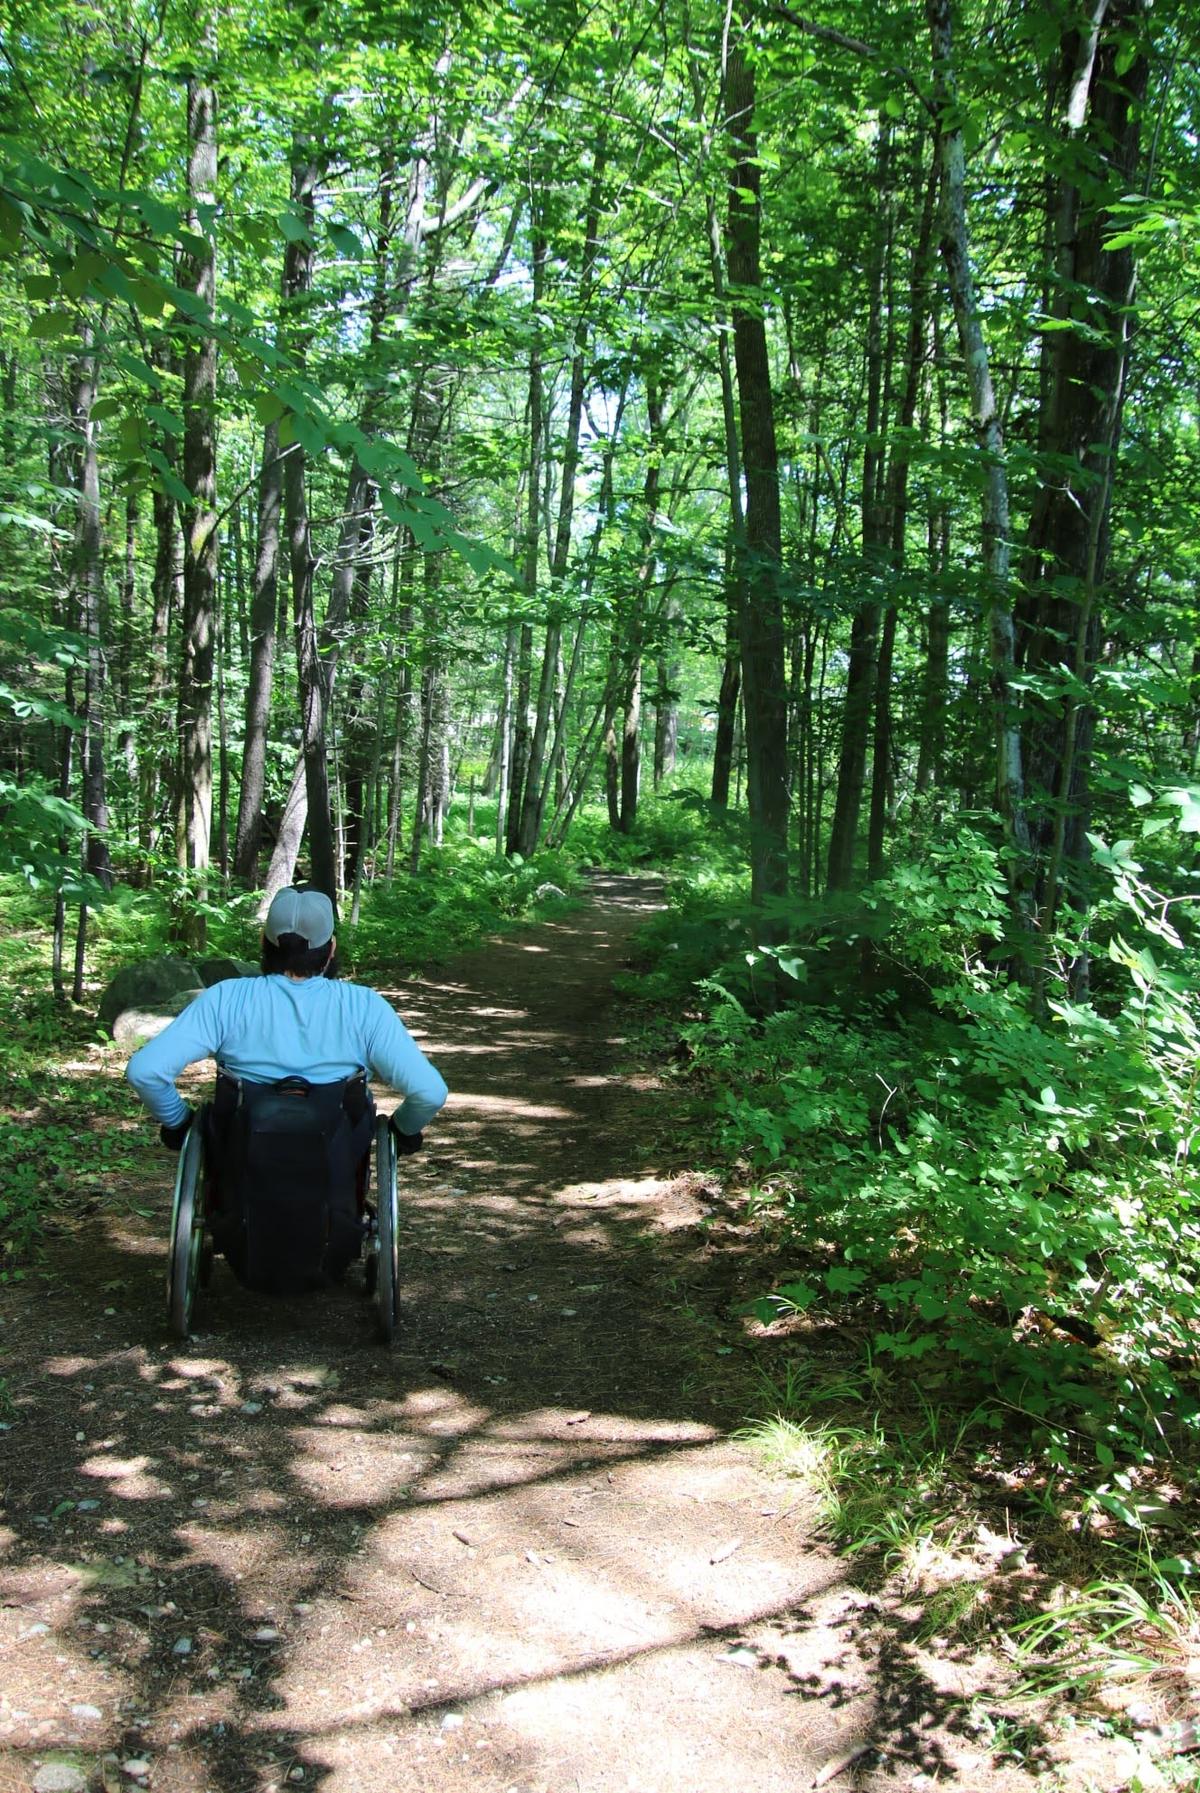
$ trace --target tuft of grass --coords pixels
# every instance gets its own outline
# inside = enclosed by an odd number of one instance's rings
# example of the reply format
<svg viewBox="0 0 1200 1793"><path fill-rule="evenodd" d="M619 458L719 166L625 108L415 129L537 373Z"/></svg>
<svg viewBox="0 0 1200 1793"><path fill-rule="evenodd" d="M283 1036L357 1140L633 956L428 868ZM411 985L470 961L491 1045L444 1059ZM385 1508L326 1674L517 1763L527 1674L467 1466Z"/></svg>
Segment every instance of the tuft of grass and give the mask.
<svg viewBox="0 0 1200 1793"><path fill-rule="evenodd" d="M1011 1629L1019 1660L1027 1670L1026 1689L1039 1694L1077 1693L1101 1683L1139 1682L1184 1712L1195 1712L1200 1696L1200 1604L1188 1583L1177 1578L1178 1558L1162 1562L1143 1552L1133 1566L1138 1579L1116 1578L1094 1582Z"/></svg>

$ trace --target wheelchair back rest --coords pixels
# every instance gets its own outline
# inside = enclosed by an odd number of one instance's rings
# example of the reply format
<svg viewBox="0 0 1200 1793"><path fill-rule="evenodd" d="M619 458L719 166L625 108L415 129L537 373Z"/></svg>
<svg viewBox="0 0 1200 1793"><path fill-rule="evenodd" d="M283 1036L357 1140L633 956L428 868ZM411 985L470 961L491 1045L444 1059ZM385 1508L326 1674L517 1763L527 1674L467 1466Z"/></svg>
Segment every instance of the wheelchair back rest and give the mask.
<svg viewBox="0 0 1200 1793"><path fill-rule="evenodd" d="M222 1145L221 1202L226 1255L241 1278L252 1288L285 1294L323 1285L356 1254L361 1237L356 1198L357 1169L370 1137L369 1101L364 1078L317 1086L295 1076L272 1085L239 1084L236 1105L227 1113Z"/></svg>

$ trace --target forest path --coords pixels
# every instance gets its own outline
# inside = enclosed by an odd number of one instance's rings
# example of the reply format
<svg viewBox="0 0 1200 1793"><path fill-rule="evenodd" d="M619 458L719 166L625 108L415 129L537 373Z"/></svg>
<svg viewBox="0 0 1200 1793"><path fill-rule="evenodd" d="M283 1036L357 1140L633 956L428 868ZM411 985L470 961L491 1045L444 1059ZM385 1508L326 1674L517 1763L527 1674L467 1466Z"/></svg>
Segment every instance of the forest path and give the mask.
<svg viewBox="0 0 1200 1793"><path fill-rule="evenodd" d="M595 876L587 903L556 921L496 939L443 973L390 992L454 1091L424 1155L403 1163L405 1329L390 1355L374 1343L370 1308L351 1288L297 1302L256 1302L218 1265L187 1347L164 1342L162 1300L168 1169L147 1147L145 1172L104 1192L96 1214L53 1243L49 1278L10 1290L2 1338L15 1424L1 1438L7 1499L0 1543L0 1792L148 1785L155 1793L247 1793L321 1786L329 1793L693 1793L788 1793L812 1785L877 1789L951 1784L996 1793L1035 1785L1023 1768L999 1768L961 1725L960 1670L919 1671L906 1639L912 1621L885 1612L812 1537L811 1511L728 1438L755 1401L735 1323L692 1304L688 1279L708 1247L695 1179L675 1162L670 1097L651 1080L621 1075L623 1009L610 981L660 894L653 880Z"/></svg>

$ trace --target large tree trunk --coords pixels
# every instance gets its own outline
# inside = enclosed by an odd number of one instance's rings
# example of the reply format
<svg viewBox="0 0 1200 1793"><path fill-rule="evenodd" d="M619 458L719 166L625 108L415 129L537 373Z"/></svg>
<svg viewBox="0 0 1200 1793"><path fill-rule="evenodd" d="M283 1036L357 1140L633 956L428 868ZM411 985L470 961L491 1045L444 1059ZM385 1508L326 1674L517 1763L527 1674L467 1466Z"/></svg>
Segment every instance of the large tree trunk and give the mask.
<svg viewBox="0 0 1200 1793"><path fill-rule="evenodd" d="M788 805L784 635L780 584L781 536L778 463L768 345L761 301L760 238L760 169L754 125L755 79L740 42L732 43L725 75L725 116L733 150L729 186L727 263L733 292L734 356L740 412L742 457L746 491L744 596L740 624L751 841L752 900L759 905L787 894ZM777 933L777 924L767 924L765 935Z"/></svg>
<svg viewBox="0 0 1200 1793"><path fill-rule="evenodd" d="M1120 433L1133 315L1135 264L1131 244L1110 248L1113 203L1137 188L1140 124L1148 72L1142 44L1145 10L1143 0L1093 0L1089 15L1073 26L1062 46L1062 68L1055 94L1067 122L1050 197L1054 247L1050 310L1062 327L1043 333L1043 404L1037 445L1052 471L1038 485L1022 568L1024 592L1018 611L1017 659L1024 669L1061 686L1062 696L1030 700L1025 740L1031 784L1052 794L1033 821L1033 844L1041 862L1039 927L1047 939L1053 931L1061 886L1086 855L1089 818L1088 753L1094 713L1085 696L1096 646L1098 597L1105 581L1109 543L1109 511ZM1130 44L1139 47L1126 68Z"/></svg>

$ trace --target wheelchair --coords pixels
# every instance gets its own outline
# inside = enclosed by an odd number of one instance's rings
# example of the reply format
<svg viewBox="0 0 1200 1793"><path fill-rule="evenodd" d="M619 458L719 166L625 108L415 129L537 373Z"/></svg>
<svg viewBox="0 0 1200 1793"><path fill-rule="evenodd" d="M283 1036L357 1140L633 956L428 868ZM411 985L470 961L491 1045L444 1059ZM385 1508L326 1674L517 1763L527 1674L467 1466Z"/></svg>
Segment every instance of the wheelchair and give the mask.
<svg viewBox="0 0 1200 1793"><path fill-rule="evenodd" d="M270 1085L252 1085L220 1072L214 1098L201 1106L181 1148L174 1192L166 1288L169 1330L180 1340L188 1337L199 1292L208 1285L216 1254L223 1255L241 1284L262 1293L295 1294L335 1284L354 1261L363 1260L363 1290L373 1299L382 1341L391 1344L399 1323L397 1153L388 1118L376 1115L364 1074L337 1084L315 1085L295 1076Z"/></svg>

